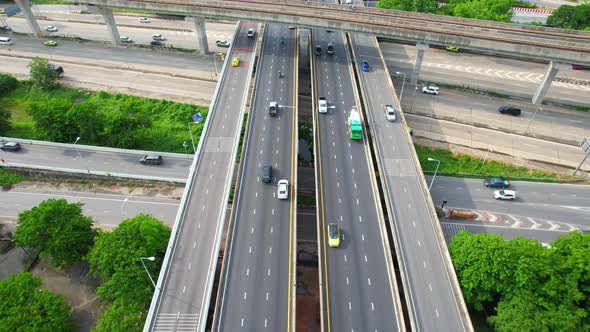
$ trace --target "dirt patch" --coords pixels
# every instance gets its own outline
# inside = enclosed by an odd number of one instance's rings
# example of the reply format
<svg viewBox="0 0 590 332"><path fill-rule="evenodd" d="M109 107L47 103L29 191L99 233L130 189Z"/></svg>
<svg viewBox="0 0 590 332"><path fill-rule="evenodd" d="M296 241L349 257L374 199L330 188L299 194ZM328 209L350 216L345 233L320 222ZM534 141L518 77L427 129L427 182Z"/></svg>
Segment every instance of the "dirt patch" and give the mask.
<svg viewBox="0 0 590 332"><path fill-rule="evenodd" d="M37 276L41 277L43 281L42 287L47 289L54 294L61 294L64 298L64 302L70 306L73 310L72 319L77 325L77 331L90 331L97 321L102 311L100 303L96 294L96 289L99 285L99 281L95 278L87 276L89 265L86 263L80 263L64 271L56 269L50 266L48 260L42 259L34 269L32 273Z"/></svg>
<svg viewBox="0 0 590 332"><path fill-rule="evenodd" d="M317 255L317 242L309 241L298 241L298 248L297 277L296 312L296 331L301 332L315 332L321 330L320 311L319 286L319 277Z"/></svg>

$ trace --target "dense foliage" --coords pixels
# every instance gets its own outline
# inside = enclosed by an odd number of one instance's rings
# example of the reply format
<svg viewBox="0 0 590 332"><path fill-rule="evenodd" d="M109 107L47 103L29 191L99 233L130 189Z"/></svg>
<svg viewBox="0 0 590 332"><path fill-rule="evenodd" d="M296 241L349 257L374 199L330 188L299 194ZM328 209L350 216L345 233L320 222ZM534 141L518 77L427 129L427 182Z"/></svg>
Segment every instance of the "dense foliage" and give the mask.
<svg viewBox="0 0 590 332"><path fill-rule="evenodd" d="M142 98L118 94L114 95L102 92L92 95L72 89L60 87L50 91L42 90L21 83L18 89L0 101L0 106L5 105L13 114L12 126L25 125L29 126L29 130L17 130L13 128L12 137L44 140L67 143L73 143L77 137L81 137L79 144L96 145L123 148L185 153L183 141L192 149L188 125L193 114L200 112L206 118L207 108L160 100ZM197 144L204 124L191 124L193 135Z"/></svg>
<svg viewBox="0 0 590 332"><path fill-rule="evenodd" d="M29 79L34 87L39 89L46 90L54 89L57 85L57 81L58 73L56 72L51 64L49 64L48 59L39 57L34 57L31 62L28 66L30 69Z"/></svg>
<svg viewBox="0 0 590 332"><path fill-rule="evenodd" d="M12 114L8 111L4 109L0 108L0 135L6 135L6 133L10 128L10 121L12 117Z"/></svg>
<svg viewBox="0 0 590 332"><path fill-rule="evenodd" d="M377 4L378 8L401 10L427 13L431 13L461 17L506 22L510 22L513 15L511 8L514 4L514 0L450 0L444 5L439 7L439 2L436 0L380 0Z"/></svg>
<svg viewBox="0 0 590 332"><path fill-rule="evenodd" d="M0 73L0 97L7 95L8 93L12 91L18 86L18 82L15 77L11 76L12 75L4 74Z"/></svg>
<svg viewBox="0 0 590 332"><path fill-rule="evenodd" d="M50 199L40 203L38 206L19 214L14 239L17 245L40 251L42 255L46 255L51 257L52 264L58 267L67 267L81 260L88 250L92 242L93 233L92 226L92 219L82 214L82 203L69 203L64 199Z"/></svg>
<svg viewBox="0 0 590 332"><path fill-rule="evenodd" d="M567 236L563 236L546 247L535 241L521 238L505 241L499 235L481 234L471 235L463 231L454 237L449 247L465 299L469 306L478 311L485 311L491 316L487 319L496 331L588 331L590 327L590 234L582 234L574 232Z"/></svg>
<svg viewBox="0 0 590 332"><path fill-rule="evenodd" d="M22 181L23 177L22 175L17 173L5 170L3 167L0 167L0 186L9 186L18 183Z"/></svg>
<svg viewBox="0 0 590 332"><path fill-rule="evenodd" d="M97 237L94 246L88 254L88 260L90 264L90 272L101 277L102 281L101 286L97 289L97 293L101 299L109 304L98 325L97 331L139 331L143 327L146 306L150 303L154 290L153 286L141 262L140 257L156 257L155 261L143 261L150 274L156 281L170 235L170 228L150 215L141 214L135 217L125 220L111 232L101 232Z"/></svg>
<svg viewBox="0 0 590 332"><path fill-rule="evenodd" d="M74 326L70 320L71 308L67 305L63 303L63 297L51 293L45 289L41 290L41 279L37 277L33 277L31 273L24 272L20 274L11 276L7 279L0 282L0 331L7 331L23 332L28 331L74 331Z"/></svg>
<svg viewBox="0 0 590 332"><path fill-rule="evenodd" d="M558 8L547 20L547 25L555 27L570 29L583 30L590 31L590 4L586 3L577 6L563 5Z"/></svg>

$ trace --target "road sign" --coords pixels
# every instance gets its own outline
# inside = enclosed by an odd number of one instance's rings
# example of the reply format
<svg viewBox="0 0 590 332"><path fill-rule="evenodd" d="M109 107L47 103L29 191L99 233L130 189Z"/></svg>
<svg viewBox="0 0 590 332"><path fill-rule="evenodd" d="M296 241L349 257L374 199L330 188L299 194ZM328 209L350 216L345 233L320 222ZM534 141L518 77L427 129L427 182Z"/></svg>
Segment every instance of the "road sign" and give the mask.
<svg viewBox="0 0 590 332"><path fill-rule="evenodd" d="M580 144L581 147L585 153L589 153L590 151L590 142L588 142L587 138L584 138Z"/></svg>

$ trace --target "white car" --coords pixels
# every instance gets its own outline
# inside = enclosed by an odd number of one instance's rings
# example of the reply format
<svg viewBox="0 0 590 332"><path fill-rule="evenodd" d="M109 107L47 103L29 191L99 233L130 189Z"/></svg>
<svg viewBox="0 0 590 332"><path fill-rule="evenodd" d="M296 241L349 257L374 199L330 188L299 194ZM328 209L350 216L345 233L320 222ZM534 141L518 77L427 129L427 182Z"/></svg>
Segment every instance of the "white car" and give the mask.
<svg viewBox="0 0 590 332"><path fill-rule="evenodd" d="M251 29L248 29L247 36L249 38L253 38L255 34L255 32L253 28L249 28Z"/></svg>
<svg viewBox="0 0 590 332"><path fill-rule="evenodd" d="M155 40L161 41L165 41L167 39L161 34L152 34L152 39Z"/></svg>
<svg viewBox="0 0 590 332"><path fill-rule="evenodd" d="M516 198L516 192L511 190L497 190L493 192L493 194L494 198L498 200L515 200Z"/></svg>
<svg viewBox="0 0 590 332"><path fill-rule="evenodd" d="M124 43L132 43L133 41L130 37L126 36L120 36L120 41Z"/></svg>
<svg viewBox="0 0 590 332"><path fill-rule="evenodd" d="M45 29L46 31L51 32L57 32L58 30L59 29L54 26L46 26Z"/></svg>
<svg viewBox="0 0 590 332"><path fill-rule="evenodd" d="M422 88L422 91L423 93L432 94L438 95L439 93L439 88L434 86L426 86Z"/></svg>
<svg viewBox="0 0 590 332"><path fill-rule="evenodd" d="M384 110L385 108L385 114L388 121L394 122L396 119L396 115L395 110L392 105L385 105Z"/></svg>
<svg viewBox="0 0 590 332"><path fill-rule="evenodd" d="M139 20L140 23L149 23L151 22L149 18L145 17L140 17Z"/></svg>
<svg viewBox="0 0 590 332"><path fill-rule="evenodd" d="M278 188L277 195L279 199L288 199L288 191L289 185L288 180L284 179L282 179L278 181Z"/></svg>
<svg viewBox="0 0 590 332"><path fill-rule="evenodd" d="M319 97L318 106L318 112L321 113L327 113L328 110L326 98L324 97Z"/></svg>

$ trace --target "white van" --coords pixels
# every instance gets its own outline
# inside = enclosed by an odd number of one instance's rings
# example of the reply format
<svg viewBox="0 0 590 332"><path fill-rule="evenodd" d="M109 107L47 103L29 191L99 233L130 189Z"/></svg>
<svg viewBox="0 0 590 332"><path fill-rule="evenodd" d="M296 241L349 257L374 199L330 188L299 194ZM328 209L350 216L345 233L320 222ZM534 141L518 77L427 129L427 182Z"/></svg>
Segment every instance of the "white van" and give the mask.
<svg viewBox="0 0 590 332"><path fill-rule="evenodd" d="M10 45L14 43L12 41L11 38L7 37L0 37L0 45Z"/></svg>

